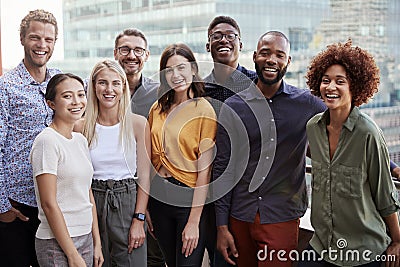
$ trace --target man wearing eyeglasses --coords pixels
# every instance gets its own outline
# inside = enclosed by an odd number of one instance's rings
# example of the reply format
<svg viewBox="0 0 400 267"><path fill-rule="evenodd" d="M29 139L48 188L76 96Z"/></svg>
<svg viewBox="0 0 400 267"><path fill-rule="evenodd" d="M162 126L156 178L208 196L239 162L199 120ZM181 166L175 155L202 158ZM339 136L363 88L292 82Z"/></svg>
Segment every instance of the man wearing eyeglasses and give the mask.
<svg viewBox="0 0 400 267"><path fill-rule="evenodd" d="M157 90L159 86L159 83L149 78L142 75L144 64L148 59L150 54L146 37L140 30L133 28L129 28L118 34L115 40L114 57L123 68L127 76L131 95L131 108L132 112L143 116L147 118L151 106L157 99ZM155 237L153 234L153 229L149 213L147 212L145 217L148 224L147 247L147 266L152 267L165 267L165 262L161 250Z"/></svg>
<svg viewBox="0 0 400 267"><path fill-rule="evenodd" d="M232 18L228 16L217 16L210 22L208 29L208 41L206 44L206 50L211 53L214 63L214 67L210 74L204 79L206 84L205 92L208 97L216 112L218 114L221 106L224 101L231 96L249 87L252 82L257 76L255 72L247 69L239 64L239 53L242 48L241 36L240 29L236 21Z"/></svg>
<svg viewBox="0 0 400 267"><path fill-rule="evenodd" d="M157 89L159 84L151 79L143 76L142 71L145 63L148 59L150 54L146 37L142 32L137 29L131 28L130 29L126 29L117 36L115 40L114 57L123 68L127 76L128 81L131 94L131 104L132 112L147 117L151 106L157 99Z"/></svg>
<svg viewBox="0 0 400 267"><path fill-rule="evenodd" d="M239 26L235 20L228 16L217 16L210 23L208 29L208 41L206 44L206 50L211 53L214 63L214 67L210 74L204 78L205 84L205 93L218 115L223 102L231 96L249 87L252 82L257 76L255 72L247 69L239 64L239 53L242 48L242 43L240 39L240 30ZM216 266L220 267L227 266L232 266L225 261L220 253L216 249L216 237L217 235L214 206L214 202L205 206L206 211L209 215L208 218L208 224L213 227L208 227L206 246L209 255L211 267Z"/></svg>
<svg viewBox="0 0 400 267"><path fill-rule="evenodd" d="M35 10L29 12L22 20L20 26L20 42L24 49L24 57L18 66L6 73L0 77L0 219L0 259L2 266L39 266L36 259L35 246L35 234L39 224L31 164L29 162L29 155L32 144L36 136L52 122L52 111L45 102L45 95L47 84L51 77L60 72L60 70L47 68L47 64L53 53L58 31L56 18L49 12L42 10Z"/></svg>

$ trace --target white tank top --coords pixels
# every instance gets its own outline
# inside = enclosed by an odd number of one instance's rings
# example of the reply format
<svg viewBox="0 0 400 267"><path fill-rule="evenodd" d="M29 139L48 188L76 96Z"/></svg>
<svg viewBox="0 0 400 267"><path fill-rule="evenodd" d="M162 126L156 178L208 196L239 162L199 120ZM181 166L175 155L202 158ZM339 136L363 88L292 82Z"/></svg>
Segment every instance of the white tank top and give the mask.
<svg viewBox="0 0 400 267"><path fill-rule="evenodd" d="M136 142L131 146L133 151L129 153L124 153L123 147L119 143L119 135L120 123L112 126L104 126L96 123L96 133L97 137L95 142L90 150L90 154L94 171L93 179L102 180L120 180L129 178L133 178L136 172L137 165L136 160Z"/></svg>

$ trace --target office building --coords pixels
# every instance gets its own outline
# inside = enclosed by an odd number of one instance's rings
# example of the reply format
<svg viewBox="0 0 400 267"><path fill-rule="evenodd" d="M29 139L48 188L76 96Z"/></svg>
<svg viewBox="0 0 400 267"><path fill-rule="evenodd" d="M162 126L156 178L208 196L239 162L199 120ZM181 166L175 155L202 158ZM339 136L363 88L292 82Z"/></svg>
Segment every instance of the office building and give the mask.
<svg viewBox="0 0 400 267"><path fill-rule="evenodd" d="M92 66L101 58L113 57L114 38L121 30L131 27L135 27L143 31L148 39L150 47L151 57L144 70L146 74L150 75L156 73L158 69L159 56L164 48L168 45L175 42L183 42L189 45L197 55L198 60L211 62L211 58L205 50L208 24L216 15L229 15L236 19L241 27L243 47L241 64L253 69L252 53L255 49L259 36L269 30L280 30L286 33L292 41L292 51L307 51L317 25L319 25L322 18L329 15L329 9L328 0L278 0L267 2L260 0L250 0L246 1L232 0L113 0L64 0L63 4L65 45L64 49L65 61L55 63L66 71L71 71L84 76L88 75Z"/></svg>
<svg viewBox="0 0 400 267"><path fill-rule="evenodd" d="M396 0L330 0L331 16L323 19L316 33L316 39L321 40L321 43L328 44L340 41L343 42L351 37L353 44L368 50L375 58L380 68L381 76L381 83L379 92L368 105L370 107L379 107L390 106L398 104L400 92L399 84L400 78L398 69L400 62L400 29L398 26L400 22L400 1Z"/></svg>

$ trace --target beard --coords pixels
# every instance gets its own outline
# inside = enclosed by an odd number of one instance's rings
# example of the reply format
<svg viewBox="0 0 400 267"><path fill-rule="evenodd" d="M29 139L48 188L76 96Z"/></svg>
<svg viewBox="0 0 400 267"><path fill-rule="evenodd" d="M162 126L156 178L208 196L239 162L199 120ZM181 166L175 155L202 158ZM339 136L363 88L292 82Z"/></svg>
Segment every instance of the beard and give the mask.
<svg viewBox="0 0 400 267"><path fill-rule="evenodd" d="M278 71L278 76L277 74L276 78L272 79L269 80L264 78L262 71L262 69L255 61L255 69L259 80L263 83L267 85L272 85L278 82L283 78L287 71L288 65L287 65L282 69Z"/></svg>
<svg viewBox="0 0 400 267"><path fill-rule="evenodd" d="M123 69L127 76L128 75L133 75L141 72L143 66L141 61L139 61L137 68L133 68L126 65L128 64L125 64L124 60L118 59L118 62Z"/></svg>

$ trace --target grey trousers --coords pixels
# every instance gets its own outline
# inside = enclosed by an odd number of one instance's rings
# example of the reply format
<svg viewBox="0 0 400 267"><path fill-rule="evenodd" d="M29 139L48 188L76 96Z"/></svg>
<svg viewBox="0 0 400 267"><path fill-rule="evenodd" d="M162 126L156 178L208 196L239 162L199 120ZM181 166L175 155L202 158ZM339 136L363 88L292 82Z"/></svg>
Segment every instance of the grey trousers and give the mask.
<svg viewBox="0 0 400 267"><path fill-rule="evenodd" d="M118 180L119 181L109 180L105 181L93 180L92 185L92 189L96 205L102 246L102 250L104 258L104 267L118 266L135 267L140 267L147 266L147 247L146 242L140 247L134 250L129 255L128 250L128 236L135 209L137 192L136 189L136 184L133 178Z"/></svg>
<svg viewBox="0 0 400 267"><path fill-rule="evenodd" d="M62 267L68 267L68 260L65 254L55 238L49 239L41 239L35 238L35 246L38 262L41 267L55 267L53 266ZM79 253L82 257L88 267L93 267L93 242L92 233L90 233L85 235L76 237L72 237L73 242Z"/></svg>

